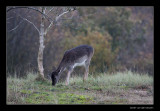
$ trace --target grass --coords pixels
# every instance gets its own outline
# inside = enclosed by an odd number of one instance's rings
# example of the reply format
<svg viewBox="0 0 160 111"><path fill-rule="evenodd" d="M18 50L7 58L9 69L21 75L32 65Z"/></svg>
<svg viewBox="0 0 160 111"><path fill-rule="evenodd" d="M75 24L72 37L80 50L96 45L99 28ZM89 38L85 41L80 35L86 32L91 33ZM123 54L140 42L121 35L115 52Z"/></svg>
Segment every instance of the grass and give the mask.
<svg viewBox="0 0 160 111"><path fill-rule="evenodd" d="M38 75L33 73L28 73L28 74L25 78L11 77L12 76L7 77L7 104L153 104L153 77L149 76L146 74L140 74L134 73L130 71L125 71L127 72L118 72L114 74L97 74L100 75L95 77L91 75L89 75L88 81L84 82L83 83L83 79L80 77L75 76L70 78L70 83L67 87L64 82L59 82L55 87L51 86L51 81L38 81L36 80L37 76Z"/></svg>

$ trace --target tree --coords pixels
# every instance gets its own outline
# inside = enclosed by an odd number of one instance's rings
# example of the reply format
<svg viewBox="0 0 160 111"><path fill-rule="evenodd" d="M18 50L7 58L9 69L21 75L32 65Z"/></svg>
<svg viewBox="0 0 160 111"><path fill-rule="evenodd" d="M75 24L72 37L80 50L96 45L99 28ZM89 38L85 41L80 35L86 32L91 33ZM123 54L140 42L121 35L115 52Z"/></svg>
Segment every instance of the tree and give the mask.
<svg viewBox="0 0 160 111"><path fill-rule="evenodd" d="M74 7L49 7L47 10L47 7L40 7L41 10L38 9L38 8L22 6L20 7L11 7L7 8L7 13L12 10L14 11L12 12L18 15L22 20L18 25L9 31L13 31L19 27L19 26L22 22L22 21L26 21L34 26L34 27L37 31L39 35L39 44L40 42L38 56L37 60L38 64L39 76L40 78L44 79L44 75L43 60L43 52L45 47L44 44L44 39L46 35L50 29L53 25L57 25L56 24L60 19L62 16L72 11L76 10L76 8ZM38 29L38 28L34 23L27 19L28 18L23 17L15 11L13 10L18 9L19 9L21 8L31 10L37 11L36 12L41 14L41 18L40 29ZM49 21L50 23L47 28L44 27L45 23L45 19ZM49 16L49 13L53 12L54 10L55 14L54 19L51 19L53 18Z"/></svg>

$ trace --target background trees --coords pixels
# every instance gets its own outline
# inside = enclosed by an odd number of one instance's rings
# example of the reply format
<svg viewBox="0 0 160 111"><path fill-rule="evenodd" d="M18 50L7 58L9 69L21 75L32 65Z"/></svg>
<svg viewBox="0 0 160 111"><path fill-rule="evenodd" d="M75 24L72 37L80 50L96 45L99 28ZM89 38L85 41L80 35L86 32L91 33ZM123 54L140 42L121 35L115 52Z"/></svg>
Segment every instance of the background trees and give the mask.
<svg viewBox="0 0 160 111"><path fill-rule="evenodd" d="M65 50L69 49L81 44L88 44L92 45L95 49L95 54L91 63L90 70L93 74L97 72L105 72L109 71L112 72L116 71L129 69L133 71L144 72L148 72L149 74L153 74L153 50L153 7L78 7L76 12L65 15L59 21L55 26L50 28L50 30L46 36L44 43L45 47L44 52L44 73L47 74L53 70L57 67L63 55ZM16 71L20 76L25 74L25 72L30 70L37 71L37 61L39 42L36 30L29 24L25 22L20 20L16 15L12 13L8 13L7 16L8 19L7 22L7 70L11 75ZM24 9L17 9L17 13L22 14L20 15L25 16L25 13L29 13L28 19L31 20L39 27L38 23L40 22L41 18L40 14L33 11L29 11ZM18 24L20 24L18 28L13 31L8 31L14 28ZM82 67L80 71L76 70L75 73L81 73ZM50 14L53 18L57 14ZM50 24L46 23L46 27Z"/></svg>

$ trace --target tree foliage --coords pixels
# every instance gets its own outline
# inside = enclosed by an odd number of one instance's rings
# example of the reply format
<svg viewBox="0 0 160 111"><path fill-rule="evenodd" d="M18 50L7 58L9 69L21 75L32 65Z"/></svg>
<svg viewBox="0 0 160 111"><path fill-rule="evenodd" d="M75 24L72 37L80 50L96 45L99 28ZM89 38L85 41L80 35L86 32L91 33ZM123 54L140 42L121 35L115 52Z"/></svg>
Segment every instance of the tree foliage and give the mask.
<svg viewBox="0 0 160 111"><path fill-rule="evenodd" d="M47 74L56 68L61 60L65 51L81 44L86 44L91 45L95 48L95 53L91 62L90 68L91 72L104 72L108 71L112 72L116 71L129 69L134 71L143 72L148 72L152 75L154 71L153 60L153 51L154 53L153 44L153 7L78 7L77 12L71 13L75 16L68 15L69 19L66 19L67 15L64 16L64 18L60 19L58 23L52 27L45 38L44 61L44 70L45 74ZM36 30L29 24L22 22L20 26L16 30L11 32L7 31L7 65L8 71L13 72L19 70L22 72L31 69L37 70L37 66L36 59L39 45ZM16 17L16 15L10 13L6 16L12 17L7 24L7 30L11 29L19 23L19 18ZM28 12L30 16L28 19L32 19L34 23L38 26L38 22L40 22L40 16L33 11ZM17 11L24 16L29 16L25 14L26 10L22 9Z"/></svg>

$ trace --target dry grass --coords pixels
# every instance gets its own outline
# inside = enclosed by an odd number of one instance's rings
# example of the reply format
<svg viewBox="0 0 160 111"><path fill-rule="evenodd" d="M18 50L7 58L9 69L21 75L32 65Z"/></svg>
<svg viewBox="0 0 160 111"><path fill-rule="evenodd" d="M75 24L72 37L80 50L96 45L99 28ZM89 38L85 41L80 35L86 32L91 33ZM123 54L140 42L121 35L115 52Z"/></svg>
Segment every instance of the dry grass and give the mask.
<svg viewBox="0 0 160 111"><path fill-rule="evenodd" d="M85 83L83 83L83 79L80 77L72 77L70 80L70 85L66 87L64 82L59 82L55 87L51 86L51 81L44 82L42 81L36 81L37 75L38 74L29 73L27 77L25 78L10 77L7 78L7 104L153 104L153 77L151 77L146 74L138 74L128 71L124 72L118 72L114 74L98 74L100 75L95 77L90 75L88 79Z"/></svg>

